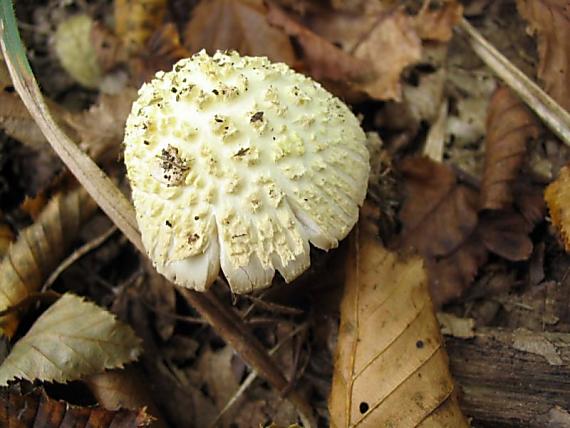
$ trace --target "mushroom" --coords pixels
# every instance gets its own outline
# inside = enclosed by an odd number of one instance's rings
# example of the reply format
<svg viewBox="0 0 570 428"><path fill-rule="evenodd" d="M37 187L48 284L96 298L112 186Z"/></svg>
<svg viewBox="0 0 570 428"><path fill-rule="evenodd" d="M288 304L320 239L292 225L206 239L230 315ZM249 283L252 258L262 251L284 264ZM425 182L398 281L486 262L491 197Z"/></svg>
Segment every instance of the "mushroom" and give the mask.
<svg viewBox="0 0 570 428"><path fill-rule="evenodd" d="M219 275L220 265L233 293L245 293L271 285L276 269L288 283L305 271L310 264L309 243L323 250L334 248L349 232L357 221L360 206L365 198L369 171L369 156L365 145L366 137L357 119L345 104L325 90L320 84L280 63L271 63L267 58L241 56L235 52L218 52L211 56L202 51L189 58L178 61L170 72L158 72L152 81L143 85L126 123L124 156L143 243L157 270L176 284L201 291L207 289Z"/></svg>

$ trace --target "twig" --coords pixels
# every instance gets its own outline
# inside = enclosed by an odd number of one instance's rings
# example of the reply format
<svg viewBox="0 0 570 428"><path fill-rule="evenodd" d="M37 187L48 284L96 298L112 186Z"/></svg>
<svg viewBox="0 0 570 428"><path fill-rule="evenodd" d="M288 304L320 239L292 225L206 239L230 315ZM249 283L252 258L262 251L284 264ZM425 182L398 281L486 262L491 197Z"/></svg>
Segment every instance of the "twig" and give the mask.
<svg viewBox="0 0 570 428"><path fill-rule="evenodd" d="M467 39L473 50L486 64L493 71L531 108L550 130L558 136L565 144L570 146L570 114L513 64L483 37L466 19L462 18L459 23L459 30Z"/></svg>
<svg viewBox="0 0 570 428"><path fill-rule="evenodd" d="M116 225L109 228L109 229L99 236L88 242L76 250L61 262L44 283L40 291L46 291L52 285L62 272L63 272L83 256L97 248L110 238L117 229Z"/></svg>
<svg viewBox="0 0 570 428"><path fill-rule="evenodd" d="M142 254L146 254L138 231L134 209L130 203L104 172L58 127L47 107L26 56L17 28L11 0L0 0L0 31L2 52L16 90L42 132L54 150L76 178L112 221ZM281 371L261 344L249 332L241 319L211 293L202 294L188 290L183 291L189 302L226 342L236 350L243 360L279 391L284 391L288 383ZM287 396L295 406L301 417L311 426L312 410L306 401L294 391Z"/></svg>

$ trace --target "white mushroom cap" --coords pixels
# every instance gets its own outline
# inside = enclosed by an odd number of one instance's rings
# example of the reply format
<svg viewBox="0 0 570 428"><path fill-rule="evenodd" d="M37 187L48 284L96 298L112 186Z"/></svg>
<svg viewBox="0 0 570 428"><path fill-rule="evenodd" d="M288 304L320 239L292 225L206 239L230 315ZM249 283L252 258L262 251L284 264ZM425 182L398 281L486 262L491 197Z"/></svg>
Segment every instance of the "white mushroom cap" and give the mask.
<svg viewBox="0 0 570 428"><path fill-rule="evenodd" d="M216 278L221 266L233 292L244 293L270 285L276 269L288 283L306 270L310 264L308 243L325 250L336 247L356 223L360 206L364 200L369 172L369 156L365 144L366 137L357 120L346 105L309 78L293 71L286 64L274 64L264 57L242 57L235 53L218 52L212 57L203 51L190 58L179 61L170 73L159 72L151 82L143 85L127 121L125 137L125 160L143 243L157 270L177 284L197 290L205 290Z"/></svg>

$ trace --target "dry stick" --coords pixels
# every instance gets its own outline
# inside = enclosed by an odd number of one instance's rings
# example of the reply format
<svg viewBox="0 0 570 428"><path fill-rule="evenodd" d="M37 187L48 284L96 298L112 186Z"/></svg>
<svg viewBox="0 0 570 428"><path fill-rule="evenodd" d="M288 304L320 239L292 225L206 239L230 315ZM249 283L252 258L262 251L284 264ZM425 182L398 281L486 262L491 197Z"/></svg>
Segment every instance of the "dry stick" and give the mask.
<svg viewBox="0 0 570 428"><path fill-rule="evenodd" d="M459 30L467 39L473 50L486 64L500 78L530 107L552 132L556 134L565 144L570 146L570 114L513 64L494 47L463 17L459 23Z"/></svg>
<svg viewBox="0 0 570 428"><path fill-rule="evenodd" d="M0 31L2 51L15 88L31 115L54 150L76 178L84 187L105 213L121 231L142 254L146 254L140 238L134 210L131 204L109 178L56 124L47 107L26 57L16 26L13 9L10 1L2 0L0 11ZM264 348L248 331L242 321L231 308L227 307L211 293L203 294L187 290L185 294L189 302L226 342L236 350L247 364L255 370L275 388L282 393L288 387L288 381ZM301 417L310 425L312 410L306 401L297 393L293 391L287 395L297 409Z"/></svg>

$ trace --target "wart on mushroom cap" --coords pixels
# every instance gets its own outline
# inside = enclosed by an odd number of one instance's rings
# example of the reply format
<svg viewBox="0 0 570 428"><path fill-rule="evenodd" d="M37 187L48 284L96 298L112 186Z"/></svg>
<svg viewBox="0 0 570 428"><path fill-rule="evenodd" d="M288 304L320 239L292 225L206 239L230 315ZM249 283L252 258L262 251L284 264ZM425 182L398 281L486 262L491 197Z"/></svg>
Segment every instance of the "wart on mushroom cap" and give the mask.
<svg viewBox="0 0 570 428"><path fill-rule="evenodd" d="M202 291L209 287L219 273L220 265L234 293L244 293L270 285L276 269L289 283L309 267L309 242L321 249L335 248L357 221L359 207L365 198L369 169L368 151L365 146L366 137L357 120L347 106L312 80L292 70L284 64L273 64L263 57L242 57L235 53L217 52L212 58L203 51L190 58L179 61L170 73L159 72L151 82L142 86L127 122L125 136L125 160L143 243L158 271L179 285Z"/></svg>

